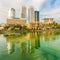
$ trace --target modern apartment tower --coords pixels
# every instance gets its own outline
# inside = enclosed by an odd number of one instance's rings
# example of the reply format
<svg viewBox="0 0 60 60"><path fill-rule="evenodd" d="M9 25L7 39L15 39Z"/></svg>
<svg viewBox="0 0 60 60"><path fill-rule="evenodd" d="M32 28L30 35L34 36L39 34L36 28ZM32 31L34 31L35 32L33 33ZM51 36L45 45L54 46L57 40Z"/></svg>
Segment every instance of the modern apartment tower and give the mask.
<svg viewBox="0 0 60 60"><path fill-rule="evenodd" d="M10 8L8 12L8 18L15 18L15 9L14 8Z"/></svg>
<svg viewBox="0 0 60 60"><path fill-rule="evenodd" d="M34 7L32 6L30 6L28 10L28 18L29 22L34 22Z"/></svg>
<svg viewBox="0 0 60 60"><path fill-rule="evenodd" d="M34 14L35 20L34 18L35 22L39 22L39 11L35 11Z"/></svg>
<svg viewBox="0 0 60 60"><path fill-rule="evenodd" d="M26 18L26 6L22 6L21 14L21 18Z"/></svg>

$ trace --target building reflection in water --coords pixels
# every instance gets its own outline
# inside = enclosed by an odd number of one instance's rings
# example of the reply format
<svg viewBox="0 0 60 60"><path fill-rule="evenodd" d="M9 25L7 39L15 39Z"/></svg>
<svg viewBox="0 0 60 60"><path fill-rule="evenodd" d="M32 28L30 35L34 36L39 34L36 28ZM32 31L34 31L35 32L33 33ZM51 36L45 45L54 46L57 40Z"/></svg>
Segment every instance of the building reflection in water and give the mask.
<svg viewBox="0 0 60 60"><path fill-rule="evenodd" d="M29 48L29 52L30 54L34 53L34 48L35 44L34 37L34 33L30 33L29 41L29 45L30 43L28 50Z"/></svg>
<svg viewBox="0 0 60 60"><path fill-rule="evenodd" d="M40 46L40 33L39 32L35 32L35 47L37 50Z"/></svg>
<svg viewBox="0 0 60 60"><path fill-rule="evenodd" d="M21 44L21 48L20 49L21 55L25 56L26 54L26 42L22 42Z"/></svg>
<svg viewBox="0 0 60 60"><path fill-rule="evenodd" d="M14 52L14 44L11 42L7 42L7 48L8 54L10 54Z"/></svg>
<svg viewBox="0 0 60 60"><path fill-rule="evenodd" d="M55 37L55 32L53 31L43 31L41 34L41 38L40 36L41 40L48 41L56 40L55 39L54 35Z"/></svg>
<svg viewBox="0 0 60 60"><path fill-rule="evenodd" d="M37 49L40 47L40 41L42 40L46 41L46 40L50 41L48 40L55 40L54 35L54 31L48 32L44 32L46 31L42 32L32 32L26 34L26 35L19 37L21 36L13 37L6 37L9 38L5 41L7 41L7 46L8 54L9 54L13 53L15 48L14 43L20 43L20 49L19 47L21 54L22 55L26 55L28 52L28 54L32 54L36 51L34 50ZM11 39L13 40L10 40Z"/></svg>

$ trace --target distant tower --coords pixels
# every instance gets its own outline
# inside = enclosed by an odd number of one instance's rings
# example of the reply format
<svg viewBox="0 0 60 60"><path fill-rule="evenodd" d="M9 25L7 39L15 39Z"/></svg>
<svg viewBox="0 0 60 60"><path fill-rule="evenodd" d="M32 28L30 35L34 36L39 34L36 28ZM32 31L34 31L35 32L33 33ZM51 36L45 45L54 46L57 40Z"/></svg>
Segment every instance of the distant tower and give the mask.
<svg viewBox="0 0 60 60"><path fill-rule="evenodd" d="M35 16L35 22L39 22L39 11L35 11L34 16L35 14L34 18Z"/></svg>
<svg viewBox="0 0 60 60"><path fill-rule="evenodd" d="M14 8L10 8L8 12L8 18L15 18L15 9Z"/></svg>
<svg viewBox="0 0 60 60"><path fill-rule="evenodd" d="M26 6L22 6L21 17L22 18L26 18Z"/></svg>
<svg viewBox="0 0 60 60"><path fill-rule="evenodd" d="M29 22L34 22L34 10L33 6L29 6L31 7L28 9L28 18Z"/></svg>

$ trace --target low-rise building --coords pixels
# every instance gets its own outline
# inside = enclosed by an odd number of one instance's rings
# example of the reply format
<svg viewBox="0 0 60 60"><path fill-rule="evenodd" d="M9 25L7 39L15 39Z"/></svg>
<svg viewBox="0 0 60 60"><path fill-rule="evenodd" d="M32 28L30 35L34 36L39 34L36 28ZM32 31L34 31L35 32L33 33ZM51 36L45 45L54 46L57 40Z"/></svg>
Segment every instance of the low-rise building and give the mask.
<svg viewBox="0 0 60 60"><path fill-rule="evenodd" d="M28 23L27 27L30 29L40 29L40 25L41 27L40 22L31 22L29 23Z"/></svg>
<svg viewBox="0 0 60 60"><path fill-rule="evenodd" d="M7 21L7 25L19 25L23 26L26 25L26 18L8 18Z"/></svg>
<svg viewBox="0 0 60 60"><path fill-rule="evenodd" d="M43 18L43 19L42 23L46 24L53 23L54 22L54 18Z"/></svg>

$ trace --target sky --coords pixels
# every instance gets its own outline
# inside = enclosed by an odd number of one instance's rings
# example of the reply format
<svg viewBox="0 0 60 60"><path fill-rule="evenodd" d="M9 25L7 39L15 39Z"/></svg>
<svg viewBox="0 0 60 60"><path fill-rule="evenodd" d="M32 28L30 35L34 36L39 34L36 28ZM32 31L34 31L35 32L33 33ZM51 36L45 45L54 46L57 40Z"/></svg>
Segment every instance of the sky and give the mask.
<svg viewBox="0 0 60 60"><path fill-rule="evenodd" d="M56 22L60 22L60 0L0 0L0 23L6 23L7 18L8 16L8 12L9 8L15 8L16 12L16 17L20 17L21 13L20 15L21 11L21 6L24 5L28 8L30 6L34 6L34 9L40 11L40 20L43 18L50 17L54 18Z"/></svg>

